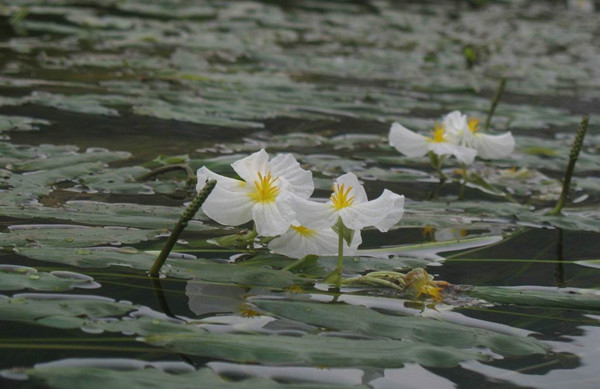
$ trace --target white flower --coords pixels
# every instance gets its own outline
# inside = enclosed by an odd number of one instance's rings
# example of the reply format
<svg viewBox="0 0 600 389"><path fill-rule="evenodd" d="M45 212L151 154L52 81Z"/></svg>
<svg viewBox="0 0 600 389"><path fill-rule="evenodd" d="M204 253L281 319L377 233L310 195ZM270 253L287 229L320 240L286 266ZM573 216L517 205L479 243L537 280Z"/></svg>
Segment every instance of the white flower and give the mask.
<svg viewBox="0 0 600 389"><path fill-rule="evenodd" d="M468 117L458 111L453 111L444 117L443 124L448 134L448 138L454 143L475 149L480 157L486 159L494 159L503 158L511 154L515 146L515 141L510 131L499 135L493 135L485 134L480 131L480 120L473 117Z"/></svg>
<svg viewBox="0 0 600 389"><path fill-rule="evenodd" d="M436 124L431 137L427 137L416 133L407 129L399 123L393 123L390 130L389 137L389 144L408 157L421 157L431 152L439 156L453 155L462 163L471 164L477 153L474 149L456 143L452 137L447 132L444 124L440 125Z"/></svg>
<svg viewBox="0 0 600 389"><path fill-rule="evenodd" d="M291 154L281 154L269 161L269 155L263 149L232 164L234 170L244 181L233 179L216 174L205 167L200 168L197 173L198 185L196 190L200 190L208 179L217 179L217 184L203 205L202 210L207 216L221 224L235 226L243 224L253 219L258 233L263 236L273 236L281 234L287 231L293 218L293 213L287 212L279 205L279 198L283 193L290 192L302 198L309 198L314 189L314 185L311 172L303 169Z"/></svg>
<svg viewBox="0 0 600 389"><path fill-rule="evenodd" d="M404 197L394 193L386 189L378 199L368 201L365 190L353 173L348 173L337 178L333 186L333 193L327 203L320 203L300 198L290 194L282 198L282 203L285 202L287 208L293 209L299 222L309 228L319 229L329 228L335 225L340 217L346 227L352 230L359 230L368 226L373 226L385 233L400 220L403 214Z"/></svg>
<svg viewBox="0 0 600 389"><path fill-rule="evenodd" d="M319 256L328 255L334 255L338 254L338 234L330 228L320 229L313 229L294 223L287 232L272 240L268 245L271 250L276 253L285 255L292 258L302 258L308 255L315 255ZM362 241L360 231L355 230L350 247L344 241L344 252L350 255L355 252Z"/></svg>

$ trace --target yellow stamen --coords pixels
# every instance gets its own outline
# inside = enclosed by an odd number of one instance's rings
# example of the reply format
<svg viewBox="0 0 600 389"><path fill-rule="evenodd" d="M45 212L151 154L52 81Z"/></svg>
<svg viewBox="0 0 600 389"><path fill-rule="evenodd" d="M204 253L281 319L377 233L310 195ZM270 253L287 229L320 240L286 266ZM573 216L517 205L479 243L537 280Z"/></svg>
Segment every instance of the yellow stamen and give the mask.
<svg viewBox="0 0 600 389"><path fill-rule="evenodd" d="M427 284L421 286L418 290L418 295L417 293L416 297L420 297L422 295L429 296L433 298L433 299L437 301L441 301L443 300L441 294L441 288L433 285Z"/></svg>
<svg viewBox="0 0 600 389"><path fill-rule="evenodd" d="M473 117L469 117L468 122L468 127L471 133L475 133L480 130L480 119L477 119Z"/></svg>
<svg viewBox="0 0 600 389"><path fill-rule="evenodd" d="M445 128L443 124L441 125L438 123L436 123L433 131L431 131L432 137L427 138L430 142L434 142L438 143L446 141L445 140Z"/></svg>
<svg viewBox="0 0 600 389"><path fill-rule="evenodd" d="M250 318L257 317L261 316L262 314L254 309L249 305L245 303L244 303L239 306L241 316L246 318Z"/></svg>
<svg viewBox="0 0 600 389"><path fill-rule="evenodd" d="M336 210L340 210L351 205L354 199L354 195L349 197L349 194L352 189L351 185L346 188L344 184L337 183L333 185L333 189L334 193L332 194L330 198L333 204L332 205Z"/></svg>
<svg viewBox="0 0 600 389"><path fill-rule="evenodd" d="M261 173L258 173L258 180L254 180L254 190L248 194L253 201L256 202L270 203L274 202L277 197L279 193L279 188L274 184L278 177L273 177L270 171L268 174L263 176Z"/></svg>
<svg viewBox="0 0 600 389"><path fill-rule="evenodd" d="M301 225L299 226L293 226L292 224L291 228L299 234L305 237L311 237L315 235L316 233L316 231L314 230Z"/></svg>
<svg viewBox="0 0 600 389"><path fill-rule="evenodd" d="M428 238L433 241L434 239L435 228L432 226L427 226L422 229L422 234L424 238L430 237Z"/></svg>

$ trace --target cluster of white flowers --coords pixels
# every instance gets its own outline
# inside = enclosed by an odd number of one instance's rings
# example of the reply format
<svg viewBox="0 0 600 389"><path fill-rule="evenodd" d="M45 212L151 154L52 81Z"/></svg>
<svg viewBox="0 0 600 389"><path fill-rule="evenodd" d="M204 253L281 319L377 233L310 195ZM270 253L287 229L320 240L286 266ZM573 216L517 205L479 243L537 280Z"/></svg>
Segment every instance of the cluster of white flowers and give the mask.
<svg viewBox="0 0 600 389"><path fill-rule="evenodd" d="M494 159L503 158L511 154L515 145L515 140L510 132L497 135L484 134L480 130L480 121L472 117L468 117L457 110L445 115L441 125L437 123L430 137L424 136L411 131L398 123L393 123L389 135L389 144L408 157L421 157L431 152L440 157L451 155L455 156L458 161L466 165L471 164L476 156L486 159Z"/></svg>
<svg viewBox="0 0 600 389"><path fill-rule="evenodd" d="M339 233L333 230L340 220L346 228L355 231L350 242L344 242L344 248L349 252L356 250L361 241L360 230L368 226L373 226L384 233L399 221L403 214L404 197L387 190L377 199L368 201L365 190L353 173L347 173L337 178L333 185L333 193L326 203L309 200L314 188L311 172L303 169L291 154L281 154L270 160L265 150L261 150L232 164L233 169L244 181L238 180L216 174L205 167L200 168L197 173L198 183L197 189L201 190L208 179L217 179L217 184L202 206L203 212L212 219L224 225L237 226L254 220L257 234L276 238L270 241L269 247L272 251L295 258L301 258L307 255L338 255Z"/></svg>

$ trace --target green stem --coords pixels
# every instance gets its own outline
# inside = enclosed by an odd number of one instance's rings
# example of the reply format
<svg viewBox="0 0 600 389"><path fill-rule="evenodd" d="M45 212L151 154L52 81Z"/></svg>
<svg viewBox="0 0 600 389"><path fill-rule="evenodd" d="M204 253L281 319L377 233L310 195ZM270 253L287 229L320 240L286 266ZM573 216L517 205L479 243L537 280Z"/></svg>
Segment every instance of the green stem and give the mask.
<svg viewBox="0 0 600 389"><path fill-rule="evenodd" d="M214 188L216 184L216 180L212 180L207 182L203 189L199 192L182 215L162 249L151 268L148 274L152 277L157 277L169 254L177 241L180 234L184 230L188 223L195 215Z"/></svg>
<svg viewBox="0 0 600 389"><path fill-rule="evenodd" d="M380 286L388 287L394 289L401 291L405 291L405 288L398 285L390 281L379 278L370 277L366 276L361 276L357 277L349 278L343 281L344 284L364 284Z"/></svg>
<svg viewBox="0 0 600 389"><path fill-rule="evenodd" d="M313 258L317 258L313 255L310 255L310 254L306 256L293 262L293 263L281 269L281 271L290 271L295 269L299 267L303 264L308 260Z"/></svg>
<svg viewBox="0 0 600 389"><path fill-rule="evenodd" d="M443 164L444 160L444 156L439 156L437 155L433 152L429 152L430 161L432 166L436 171L440 179L440 184L442 184L447 180L447 176L441 171Z"/></svg>
<svg viewBox="0 0 600 389"><path fill-rule="evenodd" d="M186 172L188 183L194 181L195 177L194 171L186 164L177 164L173 165L169 165L160 167L153 170L139 177L136 181L145 181L157 175L177 170L182 170Z"/></svg>
<svg viewBox="0 0 600 389"><path fill-rule="evenodd" d="M497 89L495 94L492 100L492 103L486 119L484 127L484 131L488 130L491 123L492 118L494 114L500 98L504 91L506 83L506 78L502 78Z"/></svg>
<svg viewBox="0 0 600 389"><path fill-rule="evenodd" d="M336 281L336 286L339 288L341 284L343 264L343 245L344 239L343 235L345 226L344 228L341 218L338 221L339 228L338 231L338 257L336 271L340 275Z"/></svg>
<svg viewBox="0 0 600 389"><path fill-rule="evenodd" d="M344 232L346 228L343 223L341 218L339 218L335 227L338 233L338 257L336 269L334 270L326 276L323 282L331 284L335 283L337 288L339 288L341 284L343 268L343 250L344 236Z"/></svg>
<svg viewBox="0 0 600 389"><path fill-rule="evenodd" d="M241 237L240 240L245 243L247 247L250 251L254 251L254 241L255 239L258 235L256 228L256 224L254 222L252 230Z"/></svg>
<svg viewBox="0 0 600 389"><path fill-rule="evenodd" d="M562 192L558 201L554 209L548 214L553 215L559 215L563 207L569 192L570 184L575 165L581 150L582 144L586 133L589 120L589 116L583 116L571 149L569 156L569 161L563 182Z"/></svg>

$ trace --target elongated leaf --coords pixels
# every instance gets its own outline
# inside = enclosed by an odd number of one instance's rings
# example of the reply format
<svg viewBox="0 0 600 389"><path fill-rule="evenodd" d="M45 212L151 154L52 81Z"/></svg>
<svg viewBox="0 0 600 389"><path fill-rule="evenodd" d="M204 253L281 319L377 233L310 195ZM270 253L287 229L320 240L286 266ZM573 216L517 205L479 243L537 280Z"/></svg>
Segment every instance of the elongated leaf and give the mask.
<svg viewBox="0 0 600 389"><path fill-rule="evenodd" d="M510 287L474 286L467 288L467 293L474 297L481 298L497 304L511 304L521 306L530 306L563 309L600 310L600 293L595 290L588 289L566 288L562 289L546 287Z"/></svg>
<svg viewBox="0 0 600 389"><path fill-rule="evenodd" d="M234 264L220 264L201 259L187 259L169 258L162 270L162 272L170 276L187 279L193 278L206 281L221 283L231 283L239 285L262 286L277 288L283 288L295 285L307 285L313 282L295 275L287 271L274 270L265 266L242 266ZM156 255L137 250L130 247L117 248L113 247L70 248L50 247L44 248L24 247L17 249L19 254L40 260L88 268L90 267L101 268L113 266L123 266L146 271L150 268L155 259Z"/></svg>
<svg viewBox="0 0 600 389"><path fill-rule="evenodd" d="M476 359L481 360L488 358L482 354L469 350L460 350L455 348L434 346L391 340L361 340L337 337L307 335L299 337L223 334L209 333L205 334L177 334L145 337L145 341L153 345L164 347L170 350L188 354L222 359L239 362L281 365L303 365L333 367L345 366L392 367L399 367L408 362L415 362L426 366L447 367L456 366L460 361Z"/></svg>
<svg viewBox="0 0 600 389"><path fill-rule="evenodd" d="M95 283L92 278L79 273L67 272L38 272L35 268L13 265L0 265L0 290L9 291L27 289L38 291L61 291L70 290L76 287L87 288L92 288L99 287L99 284Z"/></svg>
<svg viewBox="0 0 600 389"><path fill-rule="evenodd" d="M510 355L544 354L548 351L547 347L533 338L507 335L477 328L471 328L430 318L388 315L360 306L341 304L327 304L310 302L270 299L266 300L252 299L253 303L263 310L271 314L331 329L362 333L367 335L387 337L393 339L408 340L418 344L429 344L443 347L470 348L480 346L484 346L499 354Z"/></svg>
<svg viewBox="0 0 600 389"><path fill-rule="evenodd" d="M155 230L150 231L124 228L114 228L88 227L72 225L36 225L26 226L11 226L11 233L0 233L0 245L7 246L25 247L29 246L68 247L85 247L110 243L117 244L131 244L151 239L163 231Z"/></svg>
<svg viewBox="0 0 600 389"><path fill-rule="evenodd" d="M115 368L97 367L89 367L41 365L16 374L25 374L37 382L43 382L51 388L62 389L80 388L85 389L124 388L138 389L159 388L186 389L200 385L207 388L222 389L250 389L254 388L269 389L337 389L349 388L345 385L298 383L282 383L266 378L255 377L238 380L229 380L221 377L209 368L205 368L195 371L178 372L174 374L158 369L162 366L158 363L150 364L141 367L125 369L115 362ZM366 389L365 385L351 387L358 389ZM5 373L10 377L10 371ZM104 364L108 364L112 361L108 361Z"/></svg>
<svg viewBox="0 0 600 389"><path fill-rule="evenodd" d="M3 296L0 297L0 316L4 320L31 321L37 319L51 316L86 317L93 317L97 318L114 316L116 315L120 316L135 309L134 305L117 302L108 298L94 296L76 295L72 296L56 294L48 295L24 294L19 294L10 298Z"/></svg>

